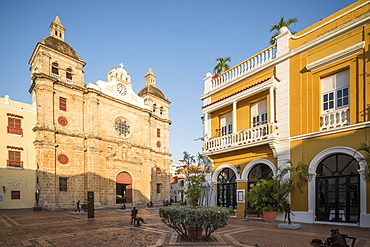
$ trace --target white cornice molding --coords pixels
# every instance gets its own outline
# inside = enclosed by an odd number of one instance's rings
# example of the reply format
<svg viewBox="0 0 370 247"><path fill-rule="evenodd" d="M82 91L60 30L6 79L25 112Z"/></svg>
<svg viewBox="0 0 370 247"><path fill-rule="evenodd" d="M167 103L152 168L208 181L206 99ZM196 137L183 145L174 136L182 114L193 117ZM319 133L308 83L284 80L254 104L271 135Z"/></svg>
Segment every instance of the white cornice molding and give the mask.
<svg viewBox="0 0 370 247"><path fill-rule="evenodd" d="M329 41L334 38L342 35L351 31L356 28L369 22L370 20L370 13L368 13L359 17L351 22L348 23L307 43L299 47L294 50L289 51L264 64L259 67L255 68L241 76L239 76L233 79L221 86L204 94L199 97L202 100L212 96L226 88L227 88L233 85L266 69L270 67L273 67L285 60L295 56L300 53L304 52L312 48ZM347 14L357 9L362 7L370 2L368 1L352 9L332 20L323 24L316 28L302 35L298 36L291 36L291 39L295 40L305 36L310 33L326 25Z"/></svg>
<svg viewBox="0 0 370 247"><path fill-rule="evenodd" d="M325 26L335 21L352 12L370 3L370 1L367 1L362 4L340 15L335 18L331 19L330 21L326 22L319 26L299 36L293 36L290 38L294 39L298 39L303 37Z"/></svg>
<svg viewBox="0 0 370 247"><path fill-rule="evenodd" d="M249 89L247 89L243 92L237 93L234 95L230 96L226 99L221 100L218 102L212 104L212 105L204 107L203 110L204 113L209 113L217 109L218 108L224 107L226 105L231 104L236 101L239 101L245 98L249 97L253 95L261 92L268 89L272 86L277 87L277 81L275 84L275 79L272 77L266 81Z"/></svg>
<svg viewBox="0 0 370 247"><path fill-rule="evenodd" d="M3 104L0 104L0 108L3 108L16 111L29 114L36 115L36 111L33 110L23 109L19 107L12 106Z"/></svg>
<svg viewBox="0 0 370 247"><path fill-rule="evenodd" d="M312 71L316 70L331 64L335 62L349 57L357 53L362 49L363 49L365 45L364 41L347 48L335 53L323 58L311 63L306 65L307 70Z"/></svg>
<svg viewBox="0 0 370 247"><path fill-rule="evenodd" d="M340 133L342 132L356 130L370 127L370 121L367 122L359 123L351 125L345 126L339 128L322 131L306 134L294 136L289 138L290 141L295 141L300 140L313 138L323 136Z"/></svg>
<svg viewBox="0 0 370 247"><path fill-rule="evenodd" d="M367 24L370 20L370 13L369 13L362 16L331 31L297 48L291 51L292 53L292 57L321 45L347 33L352 31L360 26Z"/></svg>

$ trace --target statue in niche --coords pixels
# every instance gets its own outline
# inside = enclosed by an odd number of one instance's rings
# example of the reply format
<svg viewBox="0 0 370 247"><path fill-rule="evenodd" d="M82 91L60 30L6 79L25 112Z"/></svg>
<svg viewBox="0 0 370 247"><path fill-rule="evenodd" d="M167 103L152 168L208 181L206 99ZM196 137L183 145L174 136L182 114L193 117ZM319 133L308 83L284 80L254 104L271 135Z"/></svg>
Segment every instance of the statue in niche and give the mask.
<svg viewBox="0 0 370 247"><path fill-rule="evenodd" d="M125 144L122 148L122 158L123 160L127 160L128 159L128 155L127 154L129 151L129 147L126 145Z"/></svg>

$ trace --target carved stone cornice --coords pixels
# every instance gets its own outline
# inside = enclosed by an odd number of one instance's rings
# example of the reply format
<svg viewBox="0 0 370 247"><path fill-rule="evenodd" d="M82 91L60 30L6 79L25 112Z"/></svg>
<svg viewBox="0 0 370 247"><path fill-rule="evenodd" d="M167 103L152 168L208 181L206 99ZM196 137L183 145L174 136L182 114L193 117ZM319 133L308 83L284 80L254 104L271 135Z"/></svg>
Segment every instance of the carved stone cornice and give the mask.
<svg viewBox="0 0 370 247"><path fill-rule="evenodd" d="M42 131L55 132L55 129L53 129L46 127L41 126L37 126L32 129L34 133L35 132L38 131Z"/></svg>
<svg viewBox="0 0 370 247"><path fill-rule="evenodd" d="M35 140L33 143L34 147L35 145L36 150L37 148L42 149L46 147L47 148L51 148L53 149L57 147L58 145L54 143L40 140Z"/></svg>
<svg viewBox="0 0 370 247"><path fill-rule="evenodd" d="M41 79L47 79L51 81L55 81L57 79L53 77L44 73L33 73L31 79L32 83L28 91L32 94L32 92L34 88L36 85L36 80Z"/></svg>

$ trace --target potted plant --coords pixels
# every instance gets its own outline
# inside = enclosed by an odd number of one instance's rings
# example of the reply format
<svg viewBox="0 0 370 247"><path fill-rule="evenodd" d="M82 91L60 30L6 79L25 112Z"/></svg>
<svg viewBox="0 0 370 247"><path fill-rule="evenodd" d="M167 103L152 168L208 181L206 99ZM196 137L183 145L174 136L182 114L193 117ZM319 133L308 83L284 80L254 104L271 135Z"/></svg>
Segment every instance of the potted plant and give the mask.
<svg viewBox="0 0 370 247"><path fill-rule="evenodd" d="M256 208L252 207L248 207L246 210L246 216L248 217L252 217L256 218L260 216L258 210Z"/></svg>
<svg viewBox="0 0 370 247"><path fill-rule="evenodd" d="M248 193L248 201L250 205L259 211L263 213L265 221L269 222L273 222L275 219L277 211L282 209L281 205L291 189L291 182L284 183L281 183L278 179L268 180L261 179L256 186L253 187Z"/></svg>
<svg viewBox="0 0 370 247"><path fill-rule="evenodd" d="M226 207L228 211L230 216L235 216L235 212L234 208L230 207Z"/></svg>
<svg viewBox="0 0 370 247"><path fill-rule="evenodd" d="M159 213L162 223L175 230L181 238L186 239L199 239L203 237L208 240L212 233L217 229L222 228L226 226L229 218L229 211L224 207L198 206L199 207L181 206L170 206L168 207L162 207L159 209ZM199 229L197 230L189 230L190 229ZM203 236L201 232L205 233Z"/></svg>
<svg viewBox="0 0 370 247"><path fill-rule="evenodd" d="M294 180L293 178L297 178L297 187L301 188L308 180L308 166L300 162L295 166L293 164L290 160L286 163L291 165L287 167L278 170L277 175L274 179L270 180L261 179L247 194L248 202L250 206L263 213L264 220L268 222L273 222L275 219L277 211L282 211L284 201L290 192L294 189L293 184ZM292 173L292 178L284 178L284 177L288 172Z"/></svg>
<svg viewBox="0 0 370 247"><path fill-rule="evenodd" d="M207 194L200 192L205 192L206 188L201 184L205 182L205 176L208 171L209 173L208 159L200 154L196 157L193 156L186 152L184 153L183 163L185 164L176 171L177 174L184 174L185 178L184 179L183 193L189 206L165 207L160 208L159 214L163 223L172 228L178 233L181 238L195 239L199 239L203 237L202 232L204 231L205 235L205 239L209 239L210 236L215 230L226 226L229 217L229 213L228 209L221 207L213 207L199 206L198 203L201 194Z"/></svg>

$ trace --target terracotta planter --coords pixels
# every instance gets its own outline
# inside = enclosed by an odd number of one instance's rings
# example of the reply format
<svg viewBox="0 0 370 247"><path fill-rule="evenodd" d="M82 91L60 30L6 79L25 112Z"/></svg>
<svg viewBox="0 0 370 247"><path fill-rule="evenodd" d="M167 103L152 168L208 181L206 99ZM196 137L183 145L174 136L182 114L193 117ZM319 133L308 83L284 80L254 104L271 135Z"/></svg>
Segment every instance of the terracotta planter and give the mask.
<svg viewBox="0 0 370 247"><path fill-rule="evenodd" d="M277 214L277 211L263 211L264 221L267 222L274 222Z"/></svg>
<svg viewBox="0 0 370 247"><path fill-rule="evenodd" d="M189 240L190 239L202 239L202 236L203 228L188 228L187 230Z"/></svg>

